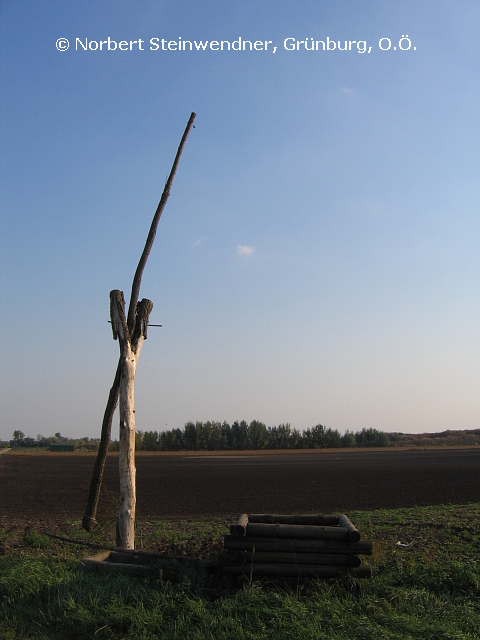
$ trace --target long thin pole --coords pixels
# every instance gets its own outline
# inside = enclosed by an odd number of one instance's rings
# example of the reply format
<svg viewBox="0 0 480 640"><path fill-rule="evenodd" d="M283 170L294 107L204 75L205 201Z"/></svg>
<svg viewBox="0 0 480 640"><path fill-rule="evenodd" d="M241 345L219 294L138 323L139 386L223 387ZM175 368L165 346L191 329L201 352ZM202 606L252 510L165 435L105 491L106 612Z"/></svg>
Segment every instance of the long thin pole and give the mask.
<svg viewBox="0 0 480 640"><path fill-rule="evenodd" d="M71 538L55 534L40 528L39 533L58 540L71 544L97 549L107 550L129 555L168 559L183 560L196 559L191 557L182 555L173 555L165 553L142 550L131 550L109 545L105 545L91 542L83 539Z"/></svg>
<svg viewBox="0 0 480 640"><path fill-rule="evenodd" d="M151 225L144 249L138 264L133 280L127 320L128 327L131 333L135 325L135 319L136 307L138 300L142 275L154 241L159 221L169 196L171 187L175 176L180 158L187 138L195 120L196 114L192 112L183 135L169 176L153 219Z"/></svg>
<svg viewBox="0 0 480 640"><path fill-rule="evenodd" d="M95 518L97 510L106 458L110 441L112 420L118 401L121 372L121 359L119 359L115 376L109 395L103 419L100 444L91 480L87 505L82 521L82 527L87 531L91 531L92 527L96 522ZM179 145L171 171L166 183L159 203L152 221L145 245L134 276L128 313L127 324L131 334L135 326L135 317L142 275L154 241L159 221L169 196L171 188L185 143L194 121L196 114L192 112Z"/></svg>

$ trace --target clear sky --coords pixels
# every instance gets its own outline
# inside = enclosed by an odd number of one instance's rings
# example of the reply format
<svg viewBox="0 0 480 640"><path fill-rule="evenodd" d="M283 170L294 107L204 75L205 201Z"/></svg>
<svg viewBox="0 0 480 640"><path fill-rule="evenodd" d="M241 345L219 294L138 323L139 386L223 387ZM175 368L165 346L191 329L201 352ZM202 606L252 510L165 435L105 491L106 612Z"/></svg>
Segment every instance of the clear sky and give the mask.
<svg viewBox="0 0 480 640"><path fill-rule="evenodd" d="M150 321L164 326L150 329L138 365L135 391L137 428L145 431L181 427L189 420L260 420L271 426L287 421L301 430L319 423L342 431L372 427L388 431L419 432L480 427L479 162L480 3L475 0L370 0L225 1L169 0L0 0L1 161L0 438L9 439L16 428L30 435L99 436L104 408L120 352L109 327L109 290L122 289L128 301L133 275L189 113L197 113L143 278L141 294L155 303ZM226 42L238 49L240 39L257 43L257 50L228 50ZM190 41L194 50L179 50L178 41Z"/></svg>

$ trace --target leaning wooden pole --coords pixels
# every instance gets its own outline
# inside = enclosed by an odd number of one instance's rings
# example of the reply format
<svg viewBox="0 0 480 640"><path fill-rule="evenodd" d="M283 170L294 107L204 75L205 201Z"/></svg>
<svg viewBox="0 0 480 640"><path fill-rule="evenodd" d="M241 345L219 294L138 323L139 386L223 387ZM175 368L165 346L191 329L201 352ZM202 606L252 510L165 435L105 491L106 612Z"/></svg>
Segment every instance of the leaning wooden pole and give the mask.
<svg viewBox="0 0 480 640"><path fill-rule="evenodd" d="M185 143L195 120L196 114L192 112L179 145L174 162L152 222L142 255L139 261L132 284L132 288L128 313L127 322L130 331L132 331L135 323L135 319L136 307L140 290L141 278L150 252L154 241L159 221L169 196L171 188Z"/></svg>
<svg viewBox="0 0 480 640"><path fill-rule="evenodd" d="M90 532L94 526L103 476L106 458L110 441L111 428L113 417L118 402L121 368L121 359L119 359L113 384L110 390L102 424L101 438L90 485L89 493L86 510L82 520L82 526L86 531Z"/></svg>
<svg viewBox="0 0 480 640"><path fill-rule="evenodd" d="M121 373L121 356L118 363L116 374L109 395L103 419L100 444L91 480L87 505L82 521L82 527L87 531L91 531L96 522L96 515L104 471L106 457L110 440L112 422L114 413L118 402ZM142 276L146 263L154 241L159 221L168 199L184 146L193 124L196 114L192 112L179 145L175 159L153 219L144 249L137 267L133 281L127 320L128 331L133 332L135 324L135 317Z"/></svg>

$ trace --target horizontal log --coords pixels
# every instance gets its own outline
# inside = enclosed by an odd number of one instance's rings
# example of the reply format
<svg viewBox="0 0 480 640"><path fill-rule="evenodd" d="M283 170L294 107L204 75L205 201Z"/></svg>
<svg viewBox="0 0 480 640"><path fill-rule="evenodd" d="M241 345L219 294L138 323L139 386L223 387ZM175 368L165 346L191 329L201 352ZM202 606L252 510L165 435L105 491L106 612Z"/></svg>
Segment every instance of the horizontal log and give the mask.
<svg viewBox="0 0 480 640"><path fill-rule="evenodd" d="M333 554L311 553L273 552L256 551L235 551L233 555L233 560L235 564L242 564L246 562L255 564L262 563L284 564L319 565L346 566L355 567L360 566L361 562L358 556L351 554Z"/></svg>
<svg viewBox="0 0 480 640"><path fill-rule="evenodd" d="M338 525L338 516L332 515L287 515L265 514L250 514L248 521L250 523L281 524L327 526Z"/></svg>
<svg viewBox="0 0 480 640"><path fill-rule="evenodd" d="M156 552L145 550L124 549L121 547L117 547L95 543L81 539L71 538L58 535L40 528L39 532L52 538L60 540L69 543L88 547L96 549L100 549L128 554L132 554L136 556L142 556L154 558L162 558L170 560L174 559L179 560L190 560L190 556L172 555L165 553Z"/></svg>
<svg viewBox="0 0 480 640"><path fill-rule="evenodd" d="M120 571L124 572L146 574L158 571L155 567L136 564L128 564L121 562L114 562L93 560L88 558L79 561L78 566L79 569L85 571L94 571L100 573L116 572Z"/></svg>
<svg viewBox="0 0 480 640"><path fill-rule="evenodd" d="M347 538L349 542L359 543L361 535L357 529L345 515L341 514L338 517L338 524L343 527L347 528Z"/></svg>
<svg viewBox="0 0 480 640"><path fill-rule="evenodd" d="M246 514L241 514L238 518L233 528L233 534L239 536L246 536L246 531L247 525L249 521L249 516Z"/></svg>
<svg viewBox="0 0 480 640"><path fill-rule="evenodd" d="M372 543L368 541L364 541L357 543L350 543L346 541L339 541L316 539L297 539L293 540L284 538L273 538L248 536L241 538L231 535L224 535L224 548L230 550L249 550L277 552L289 552L296 551L305 552L342 553L371 555L372 551Z"/></svg>
<svg viewBox="0 0 480 640"><path fill-rule="evenodd" d="M246 562L247 556L247 552L243 550L235 550L230 554L234 564L242 564Z"/></svg>
<svg viewBox="0 0 480 640"><path fill-rule="evenodd" d="M338 577L348 575L358 578L366 578L371 577L371 567L366 565L356 568L334 566L318 565L265 564L247 564L243 565L224 565L224 571L229 574L237 575L268 576L286 577L297 576L314 576L326 578Z"/></svg>
<svg viewBox="0 0 480 640"><path fill-rule="evenodd" d="M153 556L146 556L138 554L137 555L124 553L120 552L110 552L109 562L115 562L128 564L151 565L158 561L160 559Z"/></svg>
<svg viewBox="0 0 480 640"><path fill-rule="evenodd" d="M84 559L82 560L97 561L97 562L106 561L109 557L111 552L103 550L105 551L99 552L99 553Z"/></svg>
<svg viewBox="0 0 480 640"><path fill-rule="evenodd" d="M346 540L348 531L346 527L330 526L319 526L299 525L279 524L249 523L246 527L246 536L268 537L291 538L312 538L325 539Z"/></svg>

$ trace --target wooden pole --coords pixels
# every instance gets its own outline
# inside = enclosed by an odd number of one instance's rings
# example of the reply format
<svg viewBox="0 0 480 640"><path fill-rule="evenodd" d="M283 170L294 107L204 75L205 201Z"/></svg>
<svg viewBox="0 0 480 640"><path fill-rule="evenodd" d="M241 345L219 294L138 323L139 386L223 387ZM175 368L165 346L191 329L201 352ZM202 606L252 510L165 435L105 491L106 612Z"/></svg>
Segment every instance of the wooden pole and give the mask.
<svg viewBox="0 0 480 640"><path fill-rule="evenodd" d="M82 520L82 526L88 533L94 528L103 475L110 439L112 419L118 402L121 368L121 360L119 359L115 376L109 395L102 423L101 438L92 476L86 510Z"/></svg>
<svg viewBox="0 0 480 640"><path fill-rule="evenodd" d="M95 522L108 447L110 442L111 428L114 413L117 405L119 394L121 370L121 360L119 359L116 374L109 395L103 419L102 426L101 438L92 476L86 510L82 520L82 527L87 531L91 531ZM128 313L127 324L132 334L135 323L135 317L142 276L149 254L152 248L160 218L167 202L185 143L195 120L196 114L192 111L176 154L172 168L164 188L161 198L154 215L145 246L138 264L132 284L132 288Z"/></svg>
<svg viewBox="0 0 480 640"><path fill-rule="evenodd" d="M113 337L119 340L121 363L120 387L119 391L120 399L119 475L120 479L120 489L119 512L117 523L117 546L126 549L135 549L136 478L135 457L135 429L134 386L136 369L142 346L147 336L148 319L154 304L149 300L143 299L138 305L135 317L135 324L132 332L130 331L125 318L125 306L123 294L120 290L112 290L110 294L110 311Z"/></svg>
<svg viewBox="0 0 480 640"><path fill-rule="evenodd" d="M139 295L142 275L154 241L159 221L169 196L171 188L183 150L186 141L195 120L196 114L192 112L179 145L170 174L166 182L165 187L153 218L146 242L133 279L127 322L131 332L135 323L136 306Z"/></svg>

